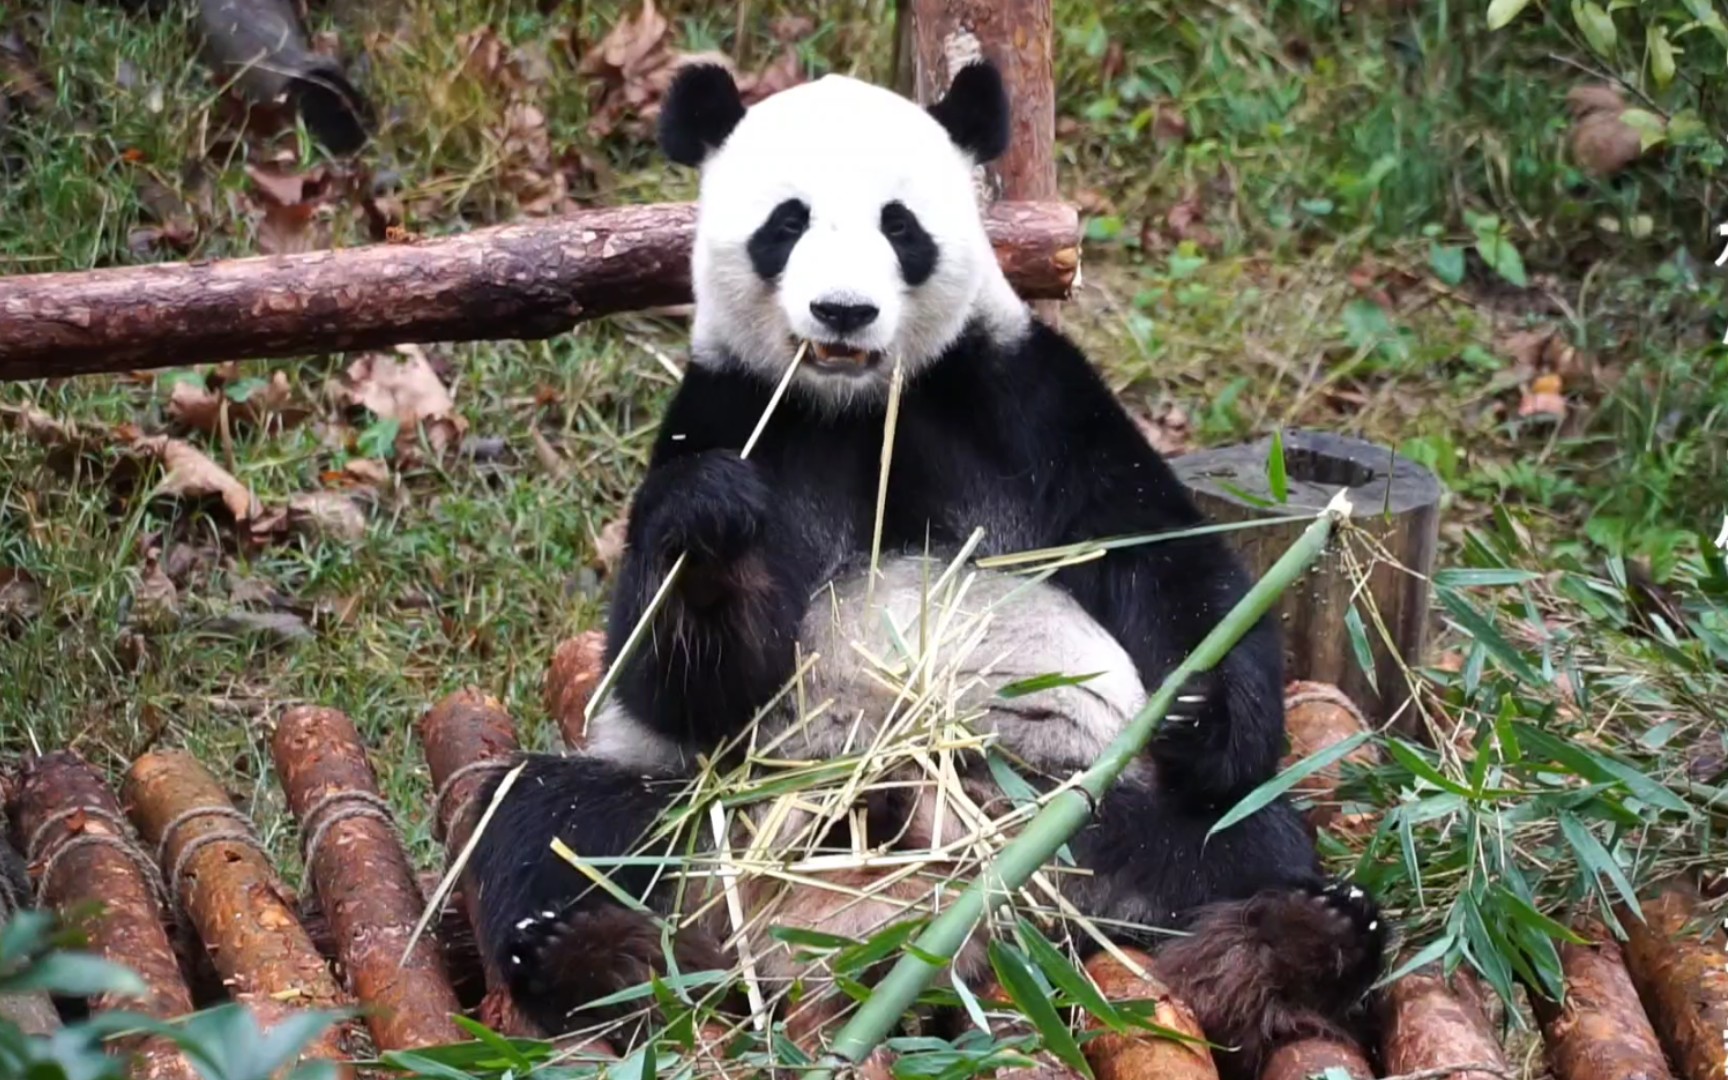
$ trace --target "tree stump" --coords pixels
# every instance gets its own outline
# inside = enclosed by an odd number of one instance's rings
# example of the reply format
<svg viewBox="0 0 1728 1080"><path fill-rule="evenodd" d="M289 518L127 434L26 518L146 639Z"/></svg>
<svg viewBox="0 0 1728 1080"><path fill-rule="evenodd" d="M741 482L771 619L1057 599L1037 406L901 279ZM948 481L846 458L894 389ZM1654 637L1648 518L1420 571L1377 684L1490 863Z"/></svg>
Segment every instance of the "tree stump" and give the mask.
<svg viewBox="0 0 1728 1080"><path fill-rule="evenodd" d="M1271 439L1183 455L1170 462L1205 516L1219 524L1267 520L1300 514L1300 520L1224 533L1257 578L1266 571L1341 487L1353 503L1352 530L1366 535L1336 543L1282 598L1277 608L1285 637L1286 677L1336 685L1377 724L1393 720L1407 734L1424 737L1407 706L1411 692L1401 667L1420 664L1428 635L1429 587L1437 545L1442 485L1430 471L1384 447L1348 437L1318 432L1290 431L1283 436L1289 500L1281 505L1272 498L1267 466ZM1372 605L1356 604L1372 660L1372 681L1358 661L1347 620L1355 587L1350 558L1352 554L1366 574ZM1393 644L1388 648L1372 614L1376 609Z"/></svg>

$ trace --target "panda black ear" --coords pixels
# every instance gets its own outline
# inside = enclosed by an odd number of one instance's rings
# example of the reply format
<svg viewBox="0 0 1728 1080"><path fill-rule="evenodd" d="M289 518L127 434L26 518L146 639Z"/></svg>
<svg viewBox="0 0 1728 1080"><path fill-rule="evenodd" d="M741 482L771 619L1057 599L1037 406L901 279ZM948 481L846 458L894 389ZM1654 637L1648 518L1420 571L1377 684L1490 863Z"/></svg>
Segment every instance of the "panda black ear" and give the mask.
<svg viewBox="0 0 1728 1080"><path fill-rule="evenodd" d="M675 77L664 98L658 124L658 140L663 152L675 163L691 167L699 166L711 153L722 145L745 114L745 108L732 74L719 64L703 63L686 66Z"/></svg>
<svg viewBox="0 0 1728 1080"><path fill-rule="evenodd" d="M979 60L967 65L958 72L943 98L927 110L945 129L954 143L980 164L994 160L1007 149L1010 132L1010 107L1001 75L995 66L987 60Z"/></svg>

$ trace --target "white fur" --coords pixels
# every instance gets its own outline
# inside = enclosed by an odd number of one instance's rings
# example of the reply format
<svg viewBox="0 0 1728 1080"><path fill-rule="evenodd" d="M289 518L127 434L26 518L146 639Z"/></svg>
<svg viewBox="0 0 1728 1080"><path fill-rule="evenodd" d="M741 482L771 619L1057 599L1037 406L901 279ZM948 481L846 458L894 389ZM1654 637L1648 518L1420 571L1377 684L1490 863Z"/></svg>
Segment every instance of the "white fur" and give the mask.
<svg viewBox="0 0 1728 1080"><path fill-rule="evenodd" d="M834 405L880 403L897 355L909 376L942 354L972 319L980 319L996 340L1015 341L1028 329L1029 313L1002 273L983 226L972 186L972 161L924 109L889 90L847 77L832 75L773 95L749 109L724 144L703 163L693 257L694 361L712 363L728 353L771 376L781 376L799 339L833 339L809 313L813 299L874 304L881 314L845 344L884 353L888 360L870 375L824 373L804 364L793 389ZM776 206L792 197L810 206L811 227L796 244L777 288L755 275L745 244ZM938 246L936 270L916 289L903 282L895 252L880 230L881 208L896 199L913 212Z"/></svg>
<svg viewBox="0 0 1728 1080"><path fill-rule="evenodd" d="M821 722L806 725L781 744L776 756L813 760L854 752L879 729L896 700L895 684L865 657L904 663L886 621L892 620L902 642L929 642L929 668L947 680L953 714L967 717L978 734L994 734L1009 753L1059 779L1090 764L1146 702L1147 694L1129 655L1073 598L1054 585L988 571L962 570L957 582L971 577L961 594L952 585L933 595L927 592L945 568L938 560L909 556L884 560L868 606L868 569L848 573L817 593L800 630L803 655L820 654L805 678L802 697L811 705L832 701ZM591 719L584 753L645 771L683 767L695 758L612 700ZM997 691L1010 684L1049 674L1094 677L1076 685L1058 686L1013 698L1000 698ZM764 718L757 742L771 743L795 716L786 709Z"/></svg>

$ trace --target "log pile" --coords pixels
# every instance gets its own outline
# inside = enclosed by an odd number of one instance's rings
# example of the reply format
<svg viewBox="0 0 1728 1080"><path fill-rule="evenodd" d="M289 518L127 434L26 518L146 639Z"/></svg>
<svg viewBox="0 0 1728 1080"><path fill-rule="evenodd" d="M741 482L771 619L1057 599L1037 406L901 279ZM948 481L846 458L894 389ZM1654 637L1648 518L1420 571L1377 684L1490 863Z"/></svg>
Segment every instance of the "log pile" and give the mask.
<svg viewBox="0 0 1728 1080"><path fill-rule="evenodd" d="M335 709L295 708L279 717L270 743L278 777L300 829L309 885L302 900L286 890L247 820L212 776L188 753L158 750L133 764L118 800L101 774L69 751L34 758L5 789L10 844L27 854L38 903L69 912L106 901L85 926L93 949L140 972L150 992L142 1002L94 1001L92 1008L136 1007L166 1018L209 1003L194 956L174 947L179 932L190 934L221 979L220 996L250 1003L265 1025L297 1009L359 1004L366 1026L337 1026L306 1056L348 1063L369 1050L410 1049L465 1039L454 1017L471 1016L506 1035L541 1037L515 1008L497 972L482 970L466 897L450 897L412 950L404 947L443 874L414 874L353 722ZM1600 923L1580 916L1572 926L1589 943L1560 950L1569 993L1563 1005L1532 997L1553 1080L1724 1080L1722 1031L1728 1024L1728 956L1721 925L1701 921L1696 891L1672 882L1643 901L1646 924L1629 912L1617 913L1629 936L1620 946ZM1319 1037L1290 1043L1265 1064L1259 1080L1415 1076L1491 1080L1518 1075L1487 1018L1475 983L1426 967L1400 978L1379 998L1382 1039L1372 1048ZM513 720L500 701L476 689L453 692L426 712L418 731L434 785L433 828L451 861L459 857L486 808L478 797L489 778L504 774L519 746ZM1081 1046L1098 1080L1219 1076L1208 1049L1158 1036L1089 1032ZM557 648L543 685L545 702L571 746L582 740L578 717L604 662L600 639L588 633ZM1361 716L1333 686L1297 682L1287 690L1287 724L1294 753L1312 753L1361 731ZM1159 982L1155 957L1128 952L1145 975L1101 953L1085 969L1108 1000L1155 1002L1155 1023L1204 1039L1190 1011ZM187 1080L196 1075L172 1047L147 1042L123 1045L140 1080ZM1315 828L1348 828L1331 801L1337 777L1330 771L1310 778L1302 795ZM1076 1080L1078 1074L1046 1051L1031 1066L1001 1070L1003 1080ZM21 1014L21 999L0 998L0 1015L44 1030L59 1020L45 998ZM891 1056L884 1052L865 1072L885 1074ZM983 988L980 1001L1004 1000L999 990Z"/></svg>

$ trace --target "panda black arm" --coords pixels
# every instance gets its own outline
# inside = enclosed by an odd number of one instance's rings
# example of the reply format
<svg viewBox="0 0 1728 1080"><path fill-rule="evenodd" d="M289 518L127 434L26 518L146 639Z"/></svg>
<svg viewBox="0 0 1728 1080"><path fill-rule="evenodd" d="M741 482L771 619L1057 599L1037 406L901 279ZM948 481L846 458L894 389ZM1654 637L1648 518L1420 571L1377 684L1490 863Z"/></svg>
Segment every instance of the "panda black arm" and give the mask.
<svg viewBox="0 0 1728 1080"><path fill-rule="evenodd" d="M771 388L747 373L692 365L665 415L647 474L630 508L626 548L609 617L608 644L611 662L681 553L687 554L685 567L636 656L621 674L617 690L630 712L672 739L709 749L744 727L760 706L782 688L794 668L797 627L827 560L826 541L798 522L803 509L786 494L784 426L773 427L747 460L738 454L768 403Z"/></svg>
<svg viewBox="0 0 1728 1080"><path fill-rule="evenodd" d="M1039 473L1040 512L1056 532L1050 543L1183 530L1205 523L1177 476L1145 439L1083 354L1061 334L1036 322L1024 345L1004 360L1012 369L991 383L1011 389L1023 421L1013 426L1032 442L1020 448ZM1151 693L1251 587L1251 578L1221 538L1216 534L1116 549L1103 558L1064 569L1057 578L1128 651ZM1255 626L1220 664L1185 687L1151 748L1163 782L1192 796L1203 807L1222 807L1273 775L1283 746L1282 647L1270 616Z"/></svg>

